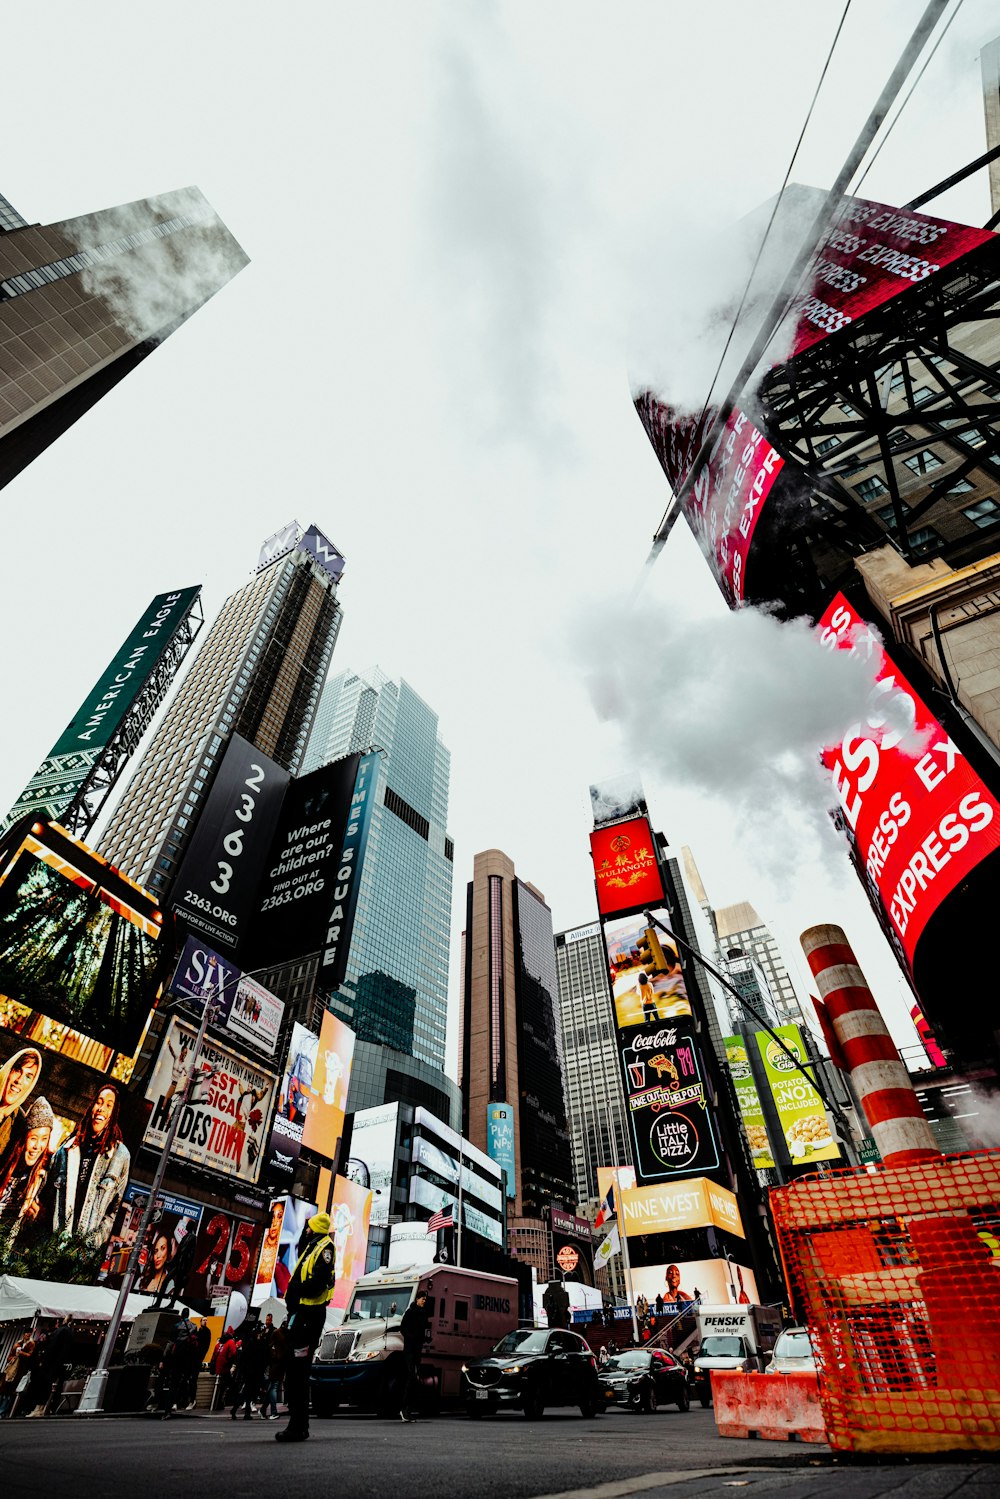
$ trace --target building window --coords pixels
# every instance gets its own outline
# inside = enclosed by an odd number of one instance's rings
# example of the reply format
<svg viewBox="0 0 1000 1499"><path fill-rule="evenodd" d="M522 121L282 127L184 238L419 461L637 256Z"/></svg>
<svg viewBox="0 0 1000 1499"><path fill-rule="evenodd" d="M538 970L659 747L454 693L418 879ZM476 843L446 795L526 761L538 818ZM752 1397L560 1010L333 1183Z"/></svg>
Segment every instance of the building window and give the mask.
<svg viewBox="0 0 1000 1499"><path fill-rule="evenodd" d="M909 534L908 540L911 548L915 554L921 555L934 550L940 542L940 538L934 527L922 527Z"/></svg>
<svg viewBox="0 0 1000 1499"><path fill-rule="evenodd" d="M856 493L866 502L888 493L888 489L883 480L876 475L872 475L855 486Z"/></svg>
<svg viewBox="0 0 1000 1499"><path fill-rule="evenodd" d="M962 514L980 528L992 525L1000 514L1000 506L992 497L986 497L969 506L962 509Z"/></svg>
<svg viewBox="0 0 1000 1499"><path fill-rule="evenodd" d="M904 459L904 465L916 474L926 474L941 466L943 462L931 449L924 449Z"/></svg>
<svg viewBox="0 0 1000 1499"><path fill-rule="evenodd" d="M838 446L840 439L835 436L821 440L815 444L815 454L820 455L825 454Z"/></svg>
<svg viewBox="0 0 1000 1499"><path fill-rule="evenodd" d="M963 478L956 481L943 492L947 495L956 495L969 493L974 491L975 486L968 480Z"/></svg>

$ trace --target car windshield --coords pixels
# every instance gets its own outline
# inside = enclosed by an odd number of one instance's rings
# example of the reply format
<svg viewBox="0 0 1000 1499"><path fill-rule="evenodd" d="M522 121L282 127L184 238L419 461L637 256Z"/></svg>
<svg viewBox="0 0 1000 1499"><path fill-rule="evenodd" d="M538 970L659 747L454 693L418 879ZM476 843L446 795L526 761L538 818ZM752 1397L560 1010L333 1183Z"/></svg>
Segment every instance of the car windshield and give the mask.
<svg viewBox="0 0 1000 1499"><path fill-rule="evenodd" d="M774 1349L774 1357L779 1358L812 1358L812 1352L808 1334L804 1331L786 1332L779 1337Z"/></svg>
<svg viewBox="0 0 1000 1499"><path fill-rule="evenodd" d="M413 1286L399 1285L356 1290L352 1301L347 1320L390 1319L401 1315L409 1304L413 1293Z"/></svg>
<svg viewBox="0 0 1000 1499"><path fill-rule="evenodd" d="M704 1340L700 1351L702 1356L711 1357L739 1357L743 1354L742 1339L737 1336L710 1336Z"/></svg>
<svg viewBox="0 0 1000 1499"><path fill-rule="evenodd" d="M646 1352L637 1350L620 1354L609 1358L605 1366L606 1370L647 1368L650 1361L650 1355Z"/></svg>
<svg viewBox="0 0 1000 1499"><path fill-rule="evenodd" d="M546 1344L546 1332L529 1329L521 1329L510 1332L496 1345L493 1351L495 1355L507 1355L525 1352L543 1352Z"/></svg>

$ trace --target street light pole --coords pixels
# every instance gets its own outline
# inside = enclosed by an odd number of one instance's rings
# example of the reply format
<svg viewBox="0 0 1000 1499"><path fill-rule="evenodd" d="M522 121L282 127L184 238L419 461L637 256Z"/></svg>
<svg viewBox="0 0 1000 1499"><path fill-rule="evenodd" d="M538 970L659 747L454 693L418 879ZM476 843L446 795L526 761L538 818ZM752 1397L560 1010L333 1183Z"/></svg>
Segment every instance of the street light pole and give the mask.
<svg viewBox="0 0 1000 1499"><path fill-rule="evenodd" d="M102 1411L108 1376L108 1370L124 1315L128 1297L133 1288L139 1267L139 1257L158 1199L184 1108L190 1100L195 1076L211 1013L215 1010L223 995L221 990L215 1001L206 998L183 1090L173 1109L173 1114L149 1192L146 1207L134 1241L122 1282L96 1365L88 1377L76 1414L88 1414Z"/></svg>

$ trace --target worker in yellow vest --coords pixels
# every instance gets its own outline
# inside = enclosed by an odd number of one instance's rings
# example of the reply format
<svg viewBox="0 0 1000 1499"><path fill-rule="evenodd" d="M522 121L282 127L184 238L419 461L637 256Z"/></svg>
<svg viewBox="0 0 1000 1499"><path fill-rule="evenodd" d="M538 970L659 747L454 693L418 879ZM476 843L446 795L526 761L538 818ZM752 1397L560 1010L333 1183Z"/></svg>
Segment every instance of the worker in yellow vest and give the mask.
<svg viewBox="0 0 1000 1499"><path fill-rule="evenodd" d="M306 1237L300 1247L300 1254L285 1293L285 1303L290 1313L286 1326L288 1354L285 1377L285 1395L289 1418L287 1428L276 1433L276 1441L302 1441L309 1437L310 1372L314 1356L324 1330L327 1306L332 1296L335 1283L335 1248L330 1236L331 1220L327 1212L318 1212L308 1220Z"/></svg>

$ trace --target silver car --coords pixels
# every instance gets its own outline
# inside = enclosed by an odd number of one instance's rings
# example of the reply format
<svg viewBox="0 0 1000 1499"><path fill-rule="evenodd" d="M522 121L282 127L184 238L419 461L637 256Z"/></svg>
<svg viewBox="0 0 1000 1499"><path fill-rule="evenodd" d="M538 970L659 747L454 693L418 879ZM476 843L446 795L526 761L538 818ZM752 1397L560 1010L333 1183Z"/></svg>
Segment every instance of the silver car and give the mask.
<svg viewBox="0 0 1000 1499"><path fill-rule="evenodd" d="M784 1374L800 1372L816 1372L816 1362L812 1351L807 1328L799 1326L785 1329L779 1335L775 1343L772 1355L765 1371L769 1374Z"/></svg>

